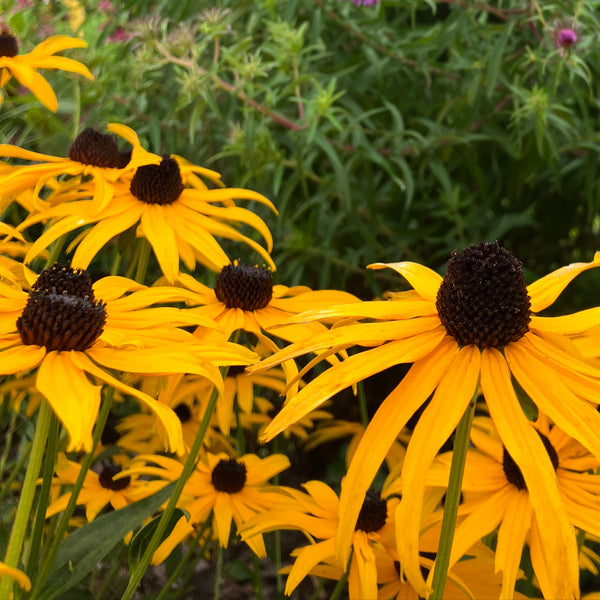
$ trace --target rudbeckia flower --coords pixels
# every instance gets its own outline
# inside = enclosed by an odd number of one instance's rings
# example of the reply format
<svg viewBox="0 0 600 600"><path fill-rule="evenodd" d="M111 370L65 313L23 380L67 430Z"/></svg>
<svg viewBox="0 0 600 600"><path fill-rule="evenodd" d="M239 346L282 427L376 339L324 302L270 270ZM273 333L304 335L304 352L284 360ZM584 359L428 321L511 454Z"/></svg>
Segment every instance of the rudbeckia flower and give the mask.
<svg viewBox="0 0 600 600"><path fill-rule="evenodd" d="M450 560L450 566L475 542L498 528L498 539L496 549L496 571L502 571L503 597L512 598L523 547L527 542L530 552L531 562L544 598L555 598L550 573L558 567L544 545L536 510L530 499L530 490L520 469L496 435L492 423L486 418L479 418L471 431L471 440L475 448L467 454L462 490L467 499L458 510L462 519L455 532L454 543ZM600 475L594 474L600 463L576 441L555 426L551 428L546 417L541 416L536 422L535 429L555 470L564 514L573 527L597 536L600 534ZM439 456L427 478L427 483L433 486L445 486L448 480L451 458L450 453ZM575 529L571 528L572 541L567 548L575 554L567 558L578 563L578 556Z"/></svg>
<svg viewBox="0 0 600 600"><path fill-rule="evenodd" d="M318 541L293 551L295 561L289 572L284 593L289 596L305 577L311 573L339 580L345 570L345 564L336 559L335 546L335 532L338 524L339 498L329 486L319 481L310 481L302 485L308 493L286 488L286 493L292 496L293 500L283 500L281 504L252 518L242 529L242 537L249 544L257 534L284 529L301 530ZM350 600L377 599L377 572L374 550L378 543L393 535L394 528L390 519L397 499L384 500L377 492L368 491L363 499L359 516L351 541L353 551L349 568L348 587Z"/></svg>
<svg viewBox="0 0 600 600"><path fill-rule="evenodd" d="M118 371L145 374L194 373L204 375L222 390L222 380L217 366L229 364L246 364L253 361L253 353L233 344L211 345L203 342L176 326L198 324L200 320L179 309L167 307L146 308L155 303L182 299L177 288L147 288L123 277L106 277L92 284L87 272L56 264L41 273L28 293L0 283L0 374L24 373L37 368L36 389L44 395L70 436L69 450L91 450L93 428L100 404L101 387L88 380L89 375L140 401L156 416L160 435L166 448L177 453L183 452L180 421L171 409L142 392L121 382L100 366Z"/></svg>
<svg viewBox="0 0 600 600"><path fill-rule="evenodd" d="M359 302L358 298L346 292L331 290L314 291L305 286L288 287L274 284L272 273L269 269L243 264L237 260L221 269L213 289L202 284L190 276L183 274L178 278L178 283L197 294L195 302L200 306L193 308L194 311L215 321L222 329L228 338L236 329L252 333L264 340L265 335L276 337L289 341L296 341L325 331L325 327L319 323L306 323L286 325L293 315L318 307L323 308L342 303ZM193 306L194 301L188 303Z"/></svg>
<svg viewBox="0 0 600 600"><path fill-rule="evenodd" d="M133 145L131 159L121 170L110 165L97 166L97 161L87 170L79 155L76 161L37 155L51 163L46 166L47 176L57 176L57 170L63 168L63 174L76 175L88 172L98 175L92 182L67 181L48 198L49 208L31 216L19 226L21 230L34 223L51 221L48 228L36 241L25 259L30 262L39 252L61 236L84 226L91 226L79 236L72 246L78 245L71 264L78 268L86 268L101 248L110 240L129 228L137 226L137 234L148 241L167 280L172 284L179 274L180 259L192 272L198 262L217 272L231 261L215 238L219 237L242 242L253 249L274 269L270 253L272 249L272 236L265 222L253 212L235 205L234 199L252 200L264 204L276 212L275 207L266 197L250 190L224 187L217 172L194 165L179 156L156 156L142 149L135 133L128 128L114 124L108 127ZM0 179L5 189L13 191L26 184L35 185L29 178L40 171L39 166L16 167L15 173ZM34 159L36 154L13 147L0 145L0 155ZM266 248L239 231L238 225L246 225L257 231L265 240ZM203 178L218 188L209 189ZM109 189L96 187L109 181Z"/></svg>
<svg viewBox="0 0 600 600"><path fill-rule="evenodd" d="M77 73L91 80L95 79L90 71L81 63L75 60L55 55L56 53L69 48L82 48L88 46L84 40L61 35L53 36L38 44L31 52L24 54L19 54L19 45L17 39L4 28L0 33L0 89L4 87L13 76L18 80L20 84L29 89L44 106L53 112L57 112L58 106L56 95L44 77L36 70L42 68L59 70ZM3 100L3 96L0 92L0 104Z"/></svg>
<svg viewBox="0 0 600 600"><path fill-rule="evenodd" d="M34 162L34 164L11 166L0 171L0 178L4 198L15 195L17 199L33 190L34 203L26 196L28 203L24 206L35 213L44 213L35 222L46 219L46 210L53 205L84 198L92 198L92 205L86 204L93 213L102 210L113 197L115 183L127 169L134 170L140 165L159 160L158 156L148 152L142 147L137 136L133 130L123 125L112 123L108 125L109 134L105 134L90 128L84 129L75 139L69 149L67 157L58 157L31 151L10 144L0 144L0 156L20 159ZM86 221L78 222L83 216L74 211L75 216L62 225L71 224L71 229L81 226ZM116 139L112 132L131 144L132 149L127 151L120 150ZM47 203L40 201L40 193L46 186L51 192ZM27 262L40 253L37 248L44 243L38 240ZM82 190L78 187L82 178L87 182ZM59 215L48 214L47 217L64 216L59 210ZM21 229L30 225L27 221L20 225Z"/></svg>
<svg viewBox="0 0 600 600"><path fill-rule="evenodd" d="M236 524L238 530L250 517L267 509L282 498L279 488L268 484L268 480L289 467L289 460L285 455L274 454L262 459L252 453L233 459L225 455L207 453L204 460L198 461L195 470L186 483L179 505L189 513L189 519L181 517L167 538L154 553L152 564L159 564L165 560L176 546L195 530L195 526L202 525L211 514L213 519L213 532L221 547L228 547L232 521ZM170 481L177 479L183 468L181 463L168 457L143 455L138 457L139 465L134 465L124 473L134 473L153 476ZM245 541L258 556L266 556L263 537L258 535Z"/></svg>
<svg viewBox="0 0 600 600"><path fill-rule="evenodd" d="M550 306L572 279L585 270L600 266L600 252L591 263L577 263L562 268L526 286L521 263L498 243L478 243L451 257L445 277L413 262L370 265L374 268L392 268L407 279L415 289L395 294L391 300L364 302L312 311L296 317L291 322L337 318L340 322L329 331L291 345L257 366L265 368L307 353L341 351L356 345L368 347L326 370L288 400L263 437L267 441L344 388L400 363L413 363L406 376L380 405L357 449L342 487L337 545L339 556L347 558L362 496L374 478L388 450L409 419L433 393L433 397L420 418L409 443L402 471L404 493L397 516L397 526L404 539L401 561L408 577L423 597L429 594L418 565L418 515L421 510L426 471L452 432L480 387L502 442L523 473L549 563L564 565L548 574L552 597L573 598L578 590L578 569L572 544L572 528L564 512L553 466L539 437L531 427L519 403L512 381L513 376L544 415L595 455L600 458L600 414L595 410L600 394L600 372L569 350L567 336L584 332L600 322L600 308L560 317L543 317L536 314Z"/></svg>
<svg viewBox="0 0 600 600"><path fill-rule="evenodd" d="M166 482L140 480L138 475L119 477L119 473L127 468L131 459L127 457L113 455L110 462L104 462L98 472L90 470L86 473L83 486L77 498L77 505L84 505L87 522L93 521L104 507L110 504L115 510L123 508L141 499L153 494L166 484ZM52 485L58 487L74 485L79 475L81 467L78 463L68 460L64 454L60 453L58 457L55 471L56 475L52 480ZM46 511L46 518L63 511L66 507L72 493L67 492L50 503Z"/></svg>

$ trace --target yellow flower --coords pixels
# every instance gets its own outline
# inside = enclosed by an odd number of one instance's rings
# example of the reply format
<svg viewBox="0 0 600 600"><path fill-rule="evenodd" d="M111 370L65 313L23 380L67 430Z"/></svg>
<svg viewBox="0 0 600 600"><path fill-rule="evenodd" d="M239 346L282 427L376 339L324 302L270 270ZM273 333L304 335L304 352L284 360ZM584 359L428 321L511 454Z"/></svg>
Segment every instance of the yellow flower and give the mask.
<svg viewBox="0 0 600 600"><path fill-rule="evenodd" d="M83 485L77 499L77 505L84 505L87 522L92 521L106 505L110 504L113 508L117 510L153 494L166 484L166 482L140 480L138 475L119 477L119 473L127 468L130 461L126 456L111 456L112 462L103 464L101 469L98 473L91 470L86 473ZM78 477L81 467L78 463L68 460L64 454L60 453L58 457L56 468L56 475L51 482L55 486L70 486L74 485ZM46 518L65 510L72 493L68 492L51 502L46 511Z"/></svg>
<svg viewBox="0 0 600 600"><path fill-rule="evenodd" d="M114 195L116 181L128 170L134 171L140 165L159 160L158 156L148 152L142 147L137 136L133 130L123 125L112 123L108 125L109 134L104 134L91 128L84 129L73 142L66 157L58 157L31 151L10 144L0 144L0 156L15 158L34 162L34 164L18 165L0 170L0 179L4 197L16 195L15 199L21 201L28 210L38 213L35 219L24 221L19 227L23 229L36 222L54 218L62 218L71 214L55 207L54 212L47 212L50 206L70 201L79 207L73 200L92 198L85 205L93 215L105 208ZM52 242L45 241L49 234L45 233L35 242L26 259L28 263ZM75 216L62 225L69 231L86 224L85 215L78 215L75 210ZM112 132L132 145L131 151L121 151ZM51 193L46 204L38 198L44 187L48 187ZM37 203L27 196L32 192ZM81 191L80 186L83 178L86 182ZM66 176L72 179L57 181ZM20 200L22 194L26 199Z"/></svg>
<svg viewBox="0 0 600 600"><path fill-rule="evenodd" d="M169 407L146 394L119 381L98 365L121 372L160 374L188 372L204 375L222 390L223 383L217 366L232 364L247 364L253 361L254 354L234 344L211 345L203 342L176 326L200 323L199 319L179 309L167 307L147 308L153 304L181 300L180 290L175 288L147 288L123 277L105 277L92 285L88 274L84 271L55 265L42 272L33 284L29 294L0 282L0 374L12 374L37 369L36 387L45 397L67 430L70 438L69 450L91 450L92 430L99 409L101 386L95 385L88 379L90 375L137 399L155 414L162 441L168 450L180 453L184 450L179 419Z"/></svg>
<svg viewBox="0 0 600 600"><path fill-rule="evenodd" d="M289 460L285 455L274 454L262 459L251 453L232 460L223 454L215 455L207 452L205 459L197 462L195 470L185 485L179 506L189 512L189 521L185 516L180 518L168 537L155 552L152 563L157 564L163 562L177 545L193 532L195 526L202 525L212 513L214 537L218 540L221 547L227 547L230 538L232 519L238 529L252 516L266 510L281 499L282 495L278 487L268 485L268 480L289 467ZM182 464L174 459L162 456L142 456L137 458L145 464L133 465L126 473L136 473L155 476L170 481L177 479L182 471ZM258 535L245 541L258 556L266 556L263 537ZM154 463L156 467L147 464Z"/></svg>
<svg viewBox="0 0 600 600"><path fill-rule="evenodd" d="M283 499L268 512L264 512L251 519L242 530L242 537L249 544L257 534L284 529L294 529L302 531L319 541L295 550L292 555L297 558L290 570L284 593L289 596L308 574L313 573L339 580L347 565L336 559L335 546L335 532L338 524L339 498L329 486L319 481L310 481L302 485L308 493L286 488L286 493L292 496L291 500ZM377 599L377 571L374 550L378 542L393 535L394 528L391 519L397 499L383 500L377 492L368 491L362 498L361 509L357 524L351 536L352 552L348 578L349 595L351 600Z"/></svg>
<svg viewBox="0 0 600 600"><path fill-rule="evenodd" d="M314 291L305 286L288 287L274 284L271 270L242 264L237 260L223 268L218 275L214 289L206 286L187 275L181 274L177 282L196 294L195 303L200 305L192 310L219 323L227 338L237 329L252 333L264 340L264 335L275 336L288 341L297 341L325 331L325 327L319 323L307 323L286 325L292 316L317 307L324 308L342 303L359 303L358 298L346 292L331 290Z"/></svg>
<svg viewBox="0 0 600 600"><path fill-rule="evenodd" d="M93 81L93 76L83 64L75 60L55 55L56 53L69 48L82 48L87 47L86 42L80 39L59 35L53 36L38 44L31 52L19 55L18 40L5 29L0 34L0 88L4 87L13 76L18 80L20 84L29 89L44 106L53 112L57 111L58 105L56 95L44 77L36 70L42 68L59 70L77 73ZM0 94L0 104L4 95Z"/></svg>
<svg viewBox="0 0 600 600"><path fill-rule="evenodd" d="M498 539L496 549L496 569L502 572L503 597L512 597L524 543L529 545L531 561L544 598L554 598L551 572L557 568L544 543L536 507L532 505L530 489L516 463L496 435L491 421L486 418L478 418L471 432L471 439L476 449L468 452L462 489L465 499L458 512L463 518L456 529L450 561L451 565L477 541L498 527ZM600 462L588 452L575 440L556 427L550 427L547 419L541 415L534 426L556 473L561 503L560 508L571 525L571 542L567 547L573 555L567 557L569 561L578 561L575 527L596 536L600 535L600 476L592 473L600 467ZM445 486L448 480L451 458L451 452L440 456L428 476L427 483L434 486Z"/></svg>
<svg viewBox="0 0 600 600"><path fill-rule="evenodd" d="M391 267L408 280L415 290L395 294L390 301L371 301L318 310L297 316L292 322L338 318L339 323L327 332L293 344L260 364L265 368L310 352L337 352L357 345L369 348L324 371L289 400L267 430L265 440L270 439L346 387L399 363L414 363L404 378L382 403L359 444L342 487L337 547L340 557L348 557L354 525L361 507L361 495L369 486L394 440L413 414L433 394L412 435L403 466L402 477L405 491L397 514L397 526L402 533L401 563L411 581L422 596L429 594L418 565L418 520L414 516L420 514L427 470L439 449L451 434L480 385L491 416L502 441L521 470L527 483L549 563L564 565L560 571L554 568L549 575L552 597L571 598L577 593L578 569L571 525L564 513L554 470L542 443L521 409L512 381L513 376L541 410L571 436L600 458L600 414L595 410L600 394L600 372L570 351L567 336L583 332L600 322L600 308L560 317L541 317L536 314L550 306L570 281L583 271L600 266L600 252L592 262L568 265L526 286L520 262L496 243L478 243L451 257L445 277L416 263L374 264L372 268Z"/></svg>
<svg viewBox="0 0 600 600"><path fill-rule="evenodd" d="M235 205L234 199L252 200L264 204L276 212L275 207L266 197L250 190L224 187L217 172L194 165L179 156L156 156L142 149L135 133L129 128L113 124L108 128L134 145L131 159L121 170L112 164L99 164L95 153L90 152L96 162L89 162L91 158L80 158L76 161L39 155L10 146L0 145L0 155L34 159L38 156L50 164L15 167L14 173L0 178L4 191L13 193L27 184L39 190L43 181L33 182L32 177L44 174L47 178L61 173L66 175L95 174L93 182L67 181L56 189L48 199L50 207L30 217L18 227L22 229L41 221L50 221L50 225L34 244L26 257L26 263L58 238L76 229L91 225L74 243L77 247L72 260L73 267L86 268L97 253L111 239L135 225L139 236L147 239L167 280L172 283L178 278L180 259L191 272L198 262L216 272L231 262L216 237L242 242L253 249L274 269L274 264L269 254L272 249L272 236L265 222L253 212ZM239 231L238 225L246 225L257 231L265 241L265 247ZM215 188L210 190L202 178L206 178Z"/></svg>

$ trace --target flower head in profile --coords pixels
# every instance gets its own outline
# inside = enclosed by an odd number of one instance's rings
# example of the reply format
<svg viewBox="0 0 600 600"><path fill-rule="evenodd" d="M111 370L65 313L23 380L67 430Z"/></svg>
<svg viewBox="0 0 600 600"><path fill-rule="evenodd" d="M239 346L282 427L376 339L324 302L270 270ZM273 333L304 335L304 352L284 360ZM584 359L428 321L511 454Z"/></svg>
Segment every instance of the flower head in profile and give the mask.
<svg viewBox="0 0 600 600"><path fill-rule="evenodd" d="M66 49L87 47L86 42L82 39L59 35L50 37L39 44L29 53L19 54L19 40L4 26L0 26L0 89L5 87L13 76L22 85L30 90L45 107L55 113L58 108L58 101L52 88L44 77L39 73L37 69L56 69L79 74L89 79L95 79L90 71L81 63L73 59L57 56L56 53ZM3 96L0 92L0 104L3 100Z"/></svg>
<svg viewBox="0 0 600 600"><path fill-rule="evenodd" d="M600 307L561 317L542 317L537 314L552 304L569 282L583 271L600 266L600 252L591 263L572 263L526 286L521 262L496 243L477 243L450 258L445 277L414 262L375 264L372 268L391 268L406 278L415 289L394 294L390 300L354 303L298 315L291 322L315 319L339 319L330 330L289 346L256 366L265 368L310 352L325 353L360 346L367 348L328 368L288 400L265 433L268 440L346 387L395 365L413 363L405 377L380 405L358 446L342 486L338 535L338 554L347 558L354 528L361 507L360 496L369 487L390 447L413 414L434 394L417 423L408 446L402 470L403 485L412 492L403 496L395 521L403 539L401 561L408 578L422 596L429 594L418 565L418 515L421 510L427 469L456 426L474 396L480 388L501 440L522 472L530 491L529 497L539 525L549 563L564 565L560 573L549 573L549 587L554 597L571 598L578 593L577 547L572 538L572 528L562 506L554 469L542 442L521 408L513 383L513 377L543 413L596 456L600 458L600 414L595 410L600 392L600 372L571 350L567 336L581 333L600 323Z"/></svg>
<svg viewBox="0 0 600 600"><path fill-rule="evenodd" d="M228 547L233 521L238 529L251 517L281 501L282 494L278 487L269 484L268 480L289 467L289 460L285 455L274 454L263 459L251 453L237 458L231 458L224 454L206 453L205 457L197 463L194 471L185 485L179 506L189 513L189 518L181 517L167 538L156 551L152 559L153 564L160 564L170 555L174 547L195 531L195 526L202 525L212 513L213 533L221 547ZM138 457L139 464L134 464L125 473L135 473L152 476L168 481L178 479L183 467L179 461L159 455L142 455ZM258 556L266 556L263 537L259 535L245 541Z"/></svg>
<svg viewBox="0 0 600 600"><path fill-rule="evenodd" d="M247 364L254 361L254 354L234 344L213 345L202 342L178 326L198 324L202 322L179 309L164 306L152 308L154 303L180 300L179 289L172 288L151 289L123 277L106 277L93 284L87 272L56 264L42 271L27 292L0 282L0 374L25 373L37 369L36 388L48 401L68 432L70 450L91 450L93 429L101 399L101 387L94 382L99 380L140 401L155 415L161 439L167 449L180 453L184 450L180 421L171 409L143 392L123 383L111 375L107 368L121 373L160 374L189 372L206 376L221 389L223 385L218 366L226 364ZM208 319L201 323L210 326Z"/></svg>
<svg viewBox="0 0 600 600"><path fill-rule="evenodd" d="M470 434L474 449L468 451L462 490L467 499L459 508L461 521L455 532L453 549L450 561L451 566L473 544L498 527L498 539L496 549L496 569L502 572L503 597L509 597L513 594L524 544L528 544L531 562L544 598L554 597L548 573L556 566L547 556L535 510L530 500L529 488L519 467L498 438L492 422L487 417L477 417ZM540 415L533 427L541 440L556 474L564 513L572 526L572 539L576 538L576 529L598 536L600 532L600 475L595 474L600 462L573 439ZM428 476L428 484L446 487L449 475L451 452L438 457Z"/></svg>

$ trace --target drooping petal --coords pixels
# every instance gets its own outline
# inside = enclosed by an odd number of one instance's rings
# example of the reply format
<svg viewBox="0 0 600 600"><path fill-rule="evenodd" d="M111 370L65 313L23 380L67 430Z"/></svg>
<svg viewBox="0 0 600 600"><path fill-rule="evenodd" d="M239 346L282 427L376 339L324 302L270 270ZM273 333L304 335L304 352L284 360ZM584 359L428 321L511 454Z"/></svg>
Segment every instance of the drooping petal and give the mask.
<svg viewBox="0 0 600 600"><path fill-rule="evenodd" d="M28 65L22 64L13 64L11 71L14 76L23 86L27 87L46 108L52 112L56 112L58 108L58 101L52 88L45 78Z"/></svg>
<svg viewBox="0 0 600 600"><path fill-rule="evenodd" d="M481 386L492 418L505 447L521 471L526 482L530 500L540 530L546 558L550 564L562 565L560 571L555 569L550 575L551 597L569 599L578 596L578 581L579 575L576 540L573 528L569 522L559 491L555 472L543 443L531 424L526 418L521 408L511 382L511 373L505 360L499 351L492 348L486 348L482 354ZM546 381L546 385L552 387L552 381Z"/></svg>
<svg viewBox="0 0 600 600"><path fill-rule="evenodd" d="M348 582L349 592L349 596L354 600L373 598L377 598L377 570L375 556L370 541L365 532L359 530L354 533L353 540L353 552L351 560L350 574Z"/></svg>
<svg viewBox="0 0 600 600"><path fill-rule="evenodd" d="M338 392L374 374L401 363L415 361L432 351L443 339L445 332L437 330L403 340L395 341L354 355L331 367L310 384L301 389L298 394L286 403L278 414L265 430L262 437L267 441L271 439L290 425L299 420Z"/></svg>
<svg viewBox="0 0 600 600"><path fill-rule="evenodd" d="M213 510L213 522L216 535L219 541L220 546L226 548L228 545L233 515L231 504L233 500L230 495L224 492L217 492Z"/></svg>
<svg viewBox="0 0 600 600"><path fill-rule="evenodd" d="M350 550L352 535L366 492L378 471L389 449L408 420L430 395L444 376L458 350L456 343L448 337L422 359L416 361L402 380L382 403L369 424L354 454L346 476L342 482L339 515L339 525L336 537L336 552L341 564L346 564Z"/></svg>
<svg viewBox="0 0 600 600"><path fill-rule="evenodd" d="M14 568L8 566L2 562L0 562L0 577L8 577L14 579L19 585L23 589L28 592L31 588L31 582L28 576L23 572L18 569Z"/></svg>
<svg viewBox="0 0 600 600"><path fill-rule="evenodd" d="M46 354L46 348L42 346L32 345L20 345L5 349L0 352L0 373L7 375L17 373L21 371L25 372L37 366Z"/></svg>
<svg viewBox="0 0 600 600"><path fill-rule="evenodd" d="M63 424L69 435L68 451L81 451L90 452L92 448L92 432L97 417L101 399L101 386L93 385L88 379L83 370L76 365L72 359L74 354L80 354L75 351L63 352L52 351L47 354L39 367L36 383L36 387L46 398L57 416Z"/></svg>
<svg viewBox="0 0 600 600"><path fill-rule="evenodd" d="M527 290L531 300L531 308L532 312L537 313L551 305L562 292L569 283L578 275L586 270L600 266L600 252L596 252L593 261L589 263L574 263L563 267L539 279L528 286Z"/></svg>
<svg viewBox="0 0 600 600"><path fill-rule="evenodd" d="M500 598L504 600L512 599L518 574L522 551L531 523L532 512L527 491L522 491L511 496L507 506L499 529L495 561L496 571L502 570L502 592Z"/></svg>
<svg viewBox="0 0 600 600"><path fill-rule="evenodd" d="M464 346L453 358L438 386L431 401L419 419L409 443L403 465L402 472L403 488L411 492L403 495L396 517L397 538L400 532L402 539L400 561L409 580L422 596L427 596L427 587L421 573L419 558L420 515L422 510L427 472L438 451L454 430L478 388L481 358L480 350L474 346Z"/></svg>
<svg viewBox="0 0 600 600"><path fill-rule="evenodd" d="M335 543L333 538L318 543L301 548L297 553L296 559L289 573L284 592L287 595L291 595L293 591L309 573L315 565L335 555Z"/></svg>
<svg viewBox="0 0 600 600"><path fill-rule="evenodd" d="M168 227L168 216L172 207L155 205L148 205L142 215L141 220L141 224L145 237L151 245L153 249L162 271L169 282L174 283L179 273L179 256L177 248L175 232L172 227Z"/></svg>
<svg viewBox="0 0 600 600"><path fill-rule="evenodd" d="M391 268L404 277L414 289L418 292L420 296L432 302L435 302L439 288L443 279L438 273L422 265L412 262L399 262L397 263L375 263L367 266L369 268L376 269Z"/></svg>

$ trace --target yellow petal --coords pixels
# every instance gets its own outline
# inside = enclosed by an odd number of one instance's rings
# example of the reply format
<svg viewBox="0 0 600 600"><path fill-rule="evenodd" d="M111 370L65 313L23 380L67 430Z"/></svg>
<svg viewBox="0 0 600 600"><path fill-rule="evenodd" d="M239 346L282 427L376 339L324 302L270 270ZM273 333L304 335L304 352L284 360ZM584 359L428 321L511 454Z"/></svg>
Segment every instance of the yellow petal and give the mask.
<svg viewBox="0 0 600 600"><path fill-rule="evenodd" d="M298 421L338 392L374 374L401 363L415 361L430 352L439 345L445 334L440 329L411 337L405 340L394 341L376 348L359 353L331 367L299 391L297 395L288 401L264 432L263 437L267 442L285 429Z"/></svg>
<svg viewBox="0 0 600 600"><path fill-rule="evenodd" d="M402 380L382 403L369 424L354 454L347 474L342 483L336 548L338 558L341 564L346 564L350 550L352 535L366 492L378 471L389 449L408 420L429 396L437 386L452 362L458 348L454 340L448 337L426 356L416 361Z"/></svg>
<svg viewBox="0 0 600 600"><path fill-rule="evenodd" d="M29 591L31 588L31 582L28 576L24 573L18 569L7 566L4 562L0 562L0 577L8 577L14 579L18 583L20 587L26 591Z"/></svg>
<svg viewBox="0 0 600 600"><path fill-rule="evenodd" d="M348 581L350 597L358 599L377 598L377 570L374 552L369 539L364 531L358 530L353 534L353 551L350 570L350 576Z"/></svg>
<svg viewBox="0 0 600 600"><path fill-rule="evenodd" d="M402 470L403 489L411 491L403 495L397 514L397 531L402 532L403 541L400 561L409 580L422 596L427 596L427 587L421 573L419 555L420 516L423 509L423 502L427 472L437 453L456 427L478 387L481 359L480 349L473 346L464 346L453 358L438 386L431 401L419 419L408 446Z"/></svg>
<svg viewBox="0 0 600 600"><path fill-rule="evenodd" d="M148 205L141 218L141 225L143 229L144 235L151 245L153 249L162 271L169 282L174 283L179 273L179 256L177 248L175 232L168 224L168 216L172 207L155 205Z"/></svg>
<svg viewBox="0 0 600 600"><path fill-rule="evenodd" d="M20 345L0 351L0 373L7 375L17 373L21 371L25 372L37 366L46 354L46 348L42 346L32 345Z"/></svg>
<svg viewBox="0 0 600 600"><path fill-rule="evenodd" d="M550 574L551 597L569 599L577 596L579 571L577 557L577 546L574 530L567 518L564 505L559 492L555 473L547 452L539 436L523 413L511 383L511 372L503 356L496 349L488 348L482 352L481 386L492 418L505 447L522 472L529 492L529 496L541 534L545 554L549 564L562 565L561 570L555 569ZM552 387L552 381L546 381L545 385Z"/></svg>
<svg viewBox="0 0 600 600"><path fill-rule="evenodd" d="M542 332L558 333L565 335L572 335L582 333L595 326L600 325L600 307L593 308L577 312L572 314L555 317L546 317L532 316L530 324L531 329L538 330Z"/></svg>
<svg viewBox="0 0 600 600"><path fill-rule="evenodd" d="M88 46L84 39L62 35L54 35L56 36L51 36L40 43L29 53L23 56L31 57L35 57L54 54L63 50L73 48L84 48Z"/></svg>
<svg viewBox="0 0 600 600"><path fill-rule="evenodd" d="M293 591L317 564L333 556L335 550L333 538L301 548L297 553L296 559L289 573L284 592L287 595L291 595Z"/></svg>
<svg viewBox="0 0 600 600"><path fill-rule="evenodd" d="M574 263L561 268L539 279L528 286L527 290L531 299L531 310L535 313L539 312L551 305L562 292L567 285L578 275L586 270L600 266L600 252L596 252L593 261L589 263Z"/></svg>
<svg viewBox="0 0 600 600"><path fill-rule="evenodd" d="M55 94L51 87L44 77L28 66L24 65L15 66L11 69L14 76L21 84L29 89L43 105L51 111L56 113L58 106L58 102Z"/></svg>
<svg viewBox="0 0 600 600"><path fill-rule="evenodd" d="M68 451L81 451L90 452L92 448L92 433L99 409L101 386L95 386L87 378L85 374L72 360L72 355L77 352L59 352L53 351L48 353L40 365L36 382L36 387L46 398L57 416L63 424L69 435L69 442Z"/></svg>
<svg viewBox="0 0 600 600"><path fill-rule="evenodd" d="M228 545L233 514L231 506L232 498L230 495L224 492L217 492L213 510L213 519L214 529L219 542L220 546L226 548Z"/></svg>
<svg viewBox="0 0 600 600"><path fill-rule="evenodd" d="M432 302L436 300L438 291L443 279L438 273L422 265L412 262L399 262L397 263L375 263L367 266L369 268L376 269L391 268L404 277L414 289L418 292L420 296Z"/></svg>

